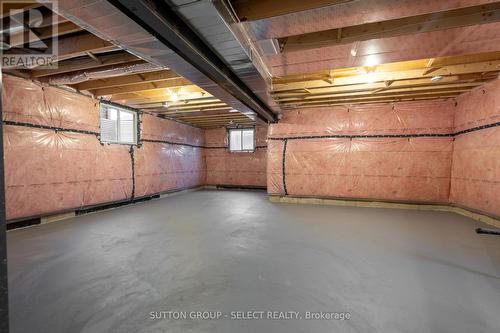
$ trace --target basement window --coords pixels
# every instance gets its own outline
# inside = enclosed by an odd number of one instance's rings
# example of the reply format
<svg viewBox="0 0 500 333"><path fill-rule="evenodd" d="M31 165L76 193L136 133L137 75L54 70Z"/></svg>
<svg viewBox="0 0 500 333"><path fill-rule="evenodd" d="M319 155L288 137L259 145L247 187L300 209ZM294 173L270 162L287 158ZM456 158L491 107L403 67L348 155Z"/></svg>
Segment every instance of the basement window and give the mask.
<svg viewBox="0 0 500 333"><path fill-rule="evenodd" d="M255 136L254 138L255 130L253 129L229 129L229 148L230 152L253 152L255 149Z"/></svg>
<svg viewBox="0 0 500 333"><path fill-rule="evenodd" d="M100 132L101 142L107 143L128 144L137 144L137 113L129 110L112 105L101 103L100 106Z"/></svg>

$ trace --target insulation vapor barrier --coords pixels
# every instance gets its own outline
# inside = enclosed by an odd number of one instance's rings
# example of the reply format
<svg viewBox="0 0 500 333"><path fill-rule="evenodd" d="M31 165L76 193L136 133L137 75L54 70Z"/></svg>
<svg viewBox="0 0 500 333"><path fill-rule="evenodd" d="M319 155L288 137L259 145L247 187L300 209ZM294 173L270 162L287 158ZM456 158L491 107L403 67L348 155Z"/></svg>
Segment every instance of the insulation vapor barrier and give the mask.
<svg viewBox="0 0 500 333"><path fill-rule="evenodd" d="M452 170L451 195L451 202L477 210L500 216L500 207L499 203L500 193L500 126L497 126L455 136ZM457 98L457 105L455 119L455 131L459 132L467 129L490 124L500 123L500 80L497 79Z"/></svg>
<svg viewBox="0 0 500 333"><path fill-rule="evenodd" d="M135 196L140 197L171 190L198 186L204 184L205 176L205 167L203 151L204 139L204 134L203 130L168 120L164 120L150 114L143 114L141 121L141 132L142 146L134 148L135 172Z"/></svg>
<svg viewBox="0 0 500 333"><path fill-rule="evenodd" d="M205 144L207 148L205 149L206 171L206 184L213 185L246 186L266 187L266 159L267 151L266 147L267 127L256 127L255 134L256 151L252 153L242 152L230 152L228 148L227 135L226 128L205 130Z"/></svg>
<svg viewBox="0 0 500 333"><path fill-rule="evenodd" d="M268 193L283 195L358 198L404 201L448 202L450 186L450 174L453 145L453 138L448 136L453 130L454 103L450 101L438 101L434 102L411 102L392 105L381 104L299 110L286 113L280 123L271 125L269 132L268 163Z"/></svg>
<svg viewBox="0 0 500 333"><path fill-rule="evenodd" d="M119 145L101 144L98 138L99 130L99 103L91 98L57 88L44 86L22 79L6 75L3 79L3 101L6 196L6 208L8 220L51 214L93 205L122 201L172 190L204 184L203 149L195 146L204 144L203 131L186 125L148 115L142 115L142 146Z"/></svg>

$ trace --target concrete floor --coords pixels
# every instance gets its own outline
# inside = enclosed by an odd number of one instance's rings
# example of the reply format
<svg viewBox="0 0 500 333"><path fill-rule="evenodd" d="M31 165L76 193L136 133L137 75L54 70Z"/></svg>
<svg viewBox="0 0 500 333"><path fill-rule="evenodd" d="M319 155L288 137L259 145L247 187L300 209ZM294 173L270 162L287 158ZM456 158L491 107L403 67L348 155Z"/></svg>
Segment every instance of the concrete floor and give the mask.
<svg viewBox="0 0 500 333"><path fill-rule="evenodd" d="M71 220L11 231L8 235L11 324L12 332L93 332L322 332L500 332L500 237L476 235L473 229L483 224L450 213L345 207L270 204L264 192L204 190L75 218ZM231 320L230 311L298 311L303 317L306 311L349 312L351 320ZM150 311L221 311L229 315L228 319L204 320L150 319Z"/></svg>

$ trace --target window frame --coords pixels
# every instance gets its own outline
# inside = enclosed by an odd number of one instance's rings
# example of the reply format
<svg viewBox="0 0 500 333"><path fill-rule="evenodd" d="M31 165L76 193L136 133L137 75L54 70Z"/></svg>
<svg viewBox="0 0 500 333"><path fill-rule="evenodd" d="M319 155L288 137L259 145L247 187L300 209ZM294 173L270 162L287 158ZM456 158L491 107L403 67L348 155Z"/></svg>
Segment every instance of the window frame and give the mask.
<svg viewBox="0 0 500 333"><path fill-rule="evenodd" d="M228 149L230 153L254 153L256 149L256 134L255 127L250 127L252 128L228 128L227 131L228 145ZM252 130L253 136L253 149L251 150L246 149L245 151L244 149L238 150L232 150L231 147L231 132L234 131L240 131L241 133L241 146L243 146L243 131L245 131L246 130Z"/></svg>
<svg viewBox="0 0 500 333"><path fill-rule="evenodd" d="M138 145L139 131L139 115L138 111L118 105L104 102L100 102L99 109L99 128L100 130L99 135L100 143L111 144L134 145ZM102 118L102 108L110 109L109 108L117 110L116 130L116 134L117 140L103 140L102 135L101 120L106 118ZM125 141L121 141L120 136L120 113L124 112L133 115L133 128L135 129L133 132L134 136L132 142Z"/></svg>

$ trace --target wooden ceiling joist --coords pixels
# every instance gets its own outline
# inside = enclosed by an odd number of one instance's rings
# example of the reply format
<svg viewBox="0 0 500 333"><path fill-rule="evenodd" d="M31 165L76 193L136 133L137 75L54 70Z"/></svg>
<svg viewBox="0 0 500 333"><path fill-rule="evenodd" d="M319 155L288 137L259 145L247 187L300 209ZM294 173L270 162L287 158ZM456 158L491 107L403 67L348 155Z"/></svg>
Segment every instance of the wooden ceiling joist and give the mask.
<svg viewBox="0 0 500 333"><path fill-rule="evenodd" d="M109 78L92 80L87 81L79 84L73 85L74 88L81 91L86 90L92 90L115 87L124 86L139 83L143 83L154 82L177 78L177 79L182 78L174 72L167 70L158 70L160 71L147 72Z"/></svg>
<svg viewBox="0 0 500 333"><path fill-rule="evenodd" d="M10 15L11 15L12 11L25 11L36 8L40 8L44 5L34 0L31 1L27 0L29 1L25 1L13 2L15 1L2 3L0 7L0 18L4 18Z"/></svg>
<svg viewBox="0 0 500 333"><path fill-rule="evenodd" d="M317 96L340 93L370 92L375 93L379 91L386 91L398 89L409 89L409 90L422 88L437 89L453 87L472 87L480 85L487 80L481 78L477 79L459 80L458 76L451 76L449 77L444 77L441 81L433 83L429 78L394 81L390 86L386 86L383 82L360 84L314 88L310 88L308 94L301 90L293 91L280 91L272 93L273 98L281 101L285 99L292 98Z"/></svg>
<svg viewBox="0 0 500 333"><path fill-rule="evenodd" d="M176 78L153 82L139 83L122 86L118 86L109 88L96 89L90 91L96 96L102 96L135 92L154 89L168 88L179 87L187 85L191 85L191 82L183 78Z"/></svg>
<svg viewBox="0 0 500 333"><path fill-rule="evenodd" d="M185 99L181 98L176 101L172 101L170 95L169 97L166 93L165 96L148 99L144 99L139 101L137 100L135 101L129 100L128 103L135 106L139 108L148 107L165 103L169 103L168 104L170 108L180 107L190 105L203 105L209 103L220 103L220 100L212 96L200 97L198 98L194 97Z"/></svg>
<svg viewBox="0 0 500 333"><path fill-rule="evenodd" d="M26 33L24 30L14 35L10 36L10 41L9 45L12 47L17 47L21 46L25 44L34 43L51 38L56 37L61 37L73 33L78 32L83 30L82 28L69 21L67 21L58 24L57 28L55 29L51 26L34 29L35 28L31 28L29 33Z"/></svg>
<svg viewBox="0 0 500 333"><path fill-rule="evenodd" d="M199 120L218 119L225 119L229 118L231 119L248 118L248 117L238 112L234 112L232 113L228 113L216 115L212 115L192 116L176 116L177 119L191 119L189 120L195 119Z"/></svg>
<svg viewBox="0 0 500 333"><path fill-rule="evenodd" d="M307 1L299 0L287 0L286 3L281 0L232 0L231 3L239 19L243 21L251 21L263 19L297 12L329 6L351 1L353 0L311 0Z"/></svg>
<svg viewBox="0 0 500 333"><path fill-rule="evenodd" d="M164 107L165 112L166 111L195 110L203 110L217 107L227 107L227 104L220 101L215 102L205 103L197 103L189 104L191 103L186 103L182 105L171 106L165 107L164 106L163 103L158 103L142 105L136 108L147 110L148 109L156 109Z"/></svg>
<svg viewBox="0 0 500 333"><path fill-rule="evenodd" d="M221 108L214 110L209 110L201 111L197 110L181 111L165 112L161 112L161 114L168 116L184 116L182 115L191 116L195 116L212 115L227 114L227 112L232 108L228 107L226 108Z"/></svg>
<svg viewBox="0 0 500 333"><path fill-rule="evenodd" d="M481 54L418 60L404 62L385 64L369 67L361 67L341 69L326 72L295 75L273 79L273 90L270 95L283 107L317 106L362 103L371 102L390 102L404 100L439 98L446 98L455 96L468 91L489 81L496 78L500 72L500 51ZM326 82L325 77L331 77L331 82ZM428 68L434 68L431 72Z"/></svg>
<svg viewBox="0 0 500 333"><path fill-rule="evenodd" d="M285 37L277 40L283 52L298 51L321 47L326 47L330 46L374 39L387 38L398 36L455 28L470 26L500 21L500 2L467 7L445 11L395 19L352 26Z"/></svg>
<svg viewBox="0 0 500 333"><path fill-rule="evenodd" d="M31 76L37 78L39 77L52 76L60 74L74 72L74 74L78 74L77 72L91 69L100 68L104 70L110 67L106 67L122 64L126 64L130 65L135 64L146 63L133 55L126 52L121 51L116 53L95 56L99 59L99 63L85 55L81 58L66 60L58 62L57 68L43 69L35 69L31 71Z"/></svg>
<svg viewBox="0 0 500 333"><path fill-rule="evenodd" d="M372 97L352 98L345 98L333 99L321 101L302 101L299 103L292 103L283 105L284 108L309 107L329 106L338 105L350 105L366 103L388 103L406 101L411 101L429 99L443 99L455 97L459 95L458 93L434 94L413 95L387 96Z"/></svg>
<svg viewBox="0 0 500 333"><path fill-rule="evenodd" d="M118 94L113 94L112 101L124 103L138 104L142 104L150 102L160 102L165 101L165 89L152 89L148 90ZM195 85L186 85L182 87L182 93L200 93L205 91L199 87ZM211 96L207 92L206 95Z"/></svg>
<svg viewBox="0 0 500 333"><path fill-rule="evenodd" d="M94 35L86 32L78 35L63 37L58 39L57 44L59 52L57 57L59 61L66 59L72 58L85 55L89 52L95 53L105 52L109 52L117 50L119 48L109 42L105 41Z"/></svg>
<svg viewBox="0 0 500 333"><path fill-rule="evenodd" d="M354 103L355 101L372 100L397 100L400 98L415 98L427 96L432 97L440 97L444 96L449 97L458 95L469 90L470 89L464 89L460 90L456 90L445 92L440 92L430 91L410 93L408 92L394 93L390 92L383 94L344 95L335 97L322 98L305 100L298 100L288 101L283 104L294 105L301 105L321 103L327 103L332 102L345 101L348 103Z"/></svg>
<svg viewBox="0 0 500 333"><path fill-rule="evenodd" d="M413 93L415 94L429 92L439 93L454 92L462 92L467 91L482 84L481 82L473 82L471 83L465 83L453 85L454 84L444 85L424 85L417 87L411 87L393 88L391 87L375 89L364 89L357 91L334 92L318 94L316 93L308 95L296 96L278 97L277 101L281 103L292 103L296 101L304 100L305 101L346 96L362 96L395 95L403 93L409 94Z"/></svg>
<svg viewBox="0 0 500 333"><path fill-rule="evenodd" d="M108 52L118 50L118 47L87 32L76 35L68 35L57 39L57 45L56 45L58 52L55 61L59 62L60 61L86 55L87 52L97 53ZM45 55L43 54L51 55L53 41L50 39L45 42L46 46L45 51L35 53L34 50L26 49L26 52L31 52L40 55ZM11 51L7 51L6 54L11 53Z"/></svg>
<svg viewBox="0 0 500 333"><path fill-rule="evenodd" d="M32 4L13 4L12 9L28 10L36 7L42 15L42 22L35 28L19 32L17 37L11 35L9 41L13 46L22 47L25 52L39 55L50 54L53 41L52 37L58 37L57 42L58 55L55 60L57 66L49 68L34 67L26 68L1 68L5 71L14 71L23 77L34 79L53 85L66 85L81 91L87 91L98 97L102 97L128 106L147 110L162 116L172 117L191 124L198 123L202 126L221 126L231 122L248 123L254 121L238 112L229 112L232 108L182 77L167 69L151 65L136 56L123 51L113 44L90 33L68 20L52 12L50 8L33 1ZM51 29L55 21L58 29ZM40 42L41 48L33 43ZM25 39L29 34L29 40Z"/></svg>
<svg viewBox="0 0 500 333"><path fill-rule="evenodd" d="M313 73L310 77L303 75L300 80L294 77L290 78L285 77L273 79L273 91L282 90L307 89L318 87L326 87L334 85L343 85L367 83L368 79L373 82L381 82L420 78L431 78L438 75L443 76L471 74L477 74L484 77L484 73L500 71L500 57L495 60L491 60L479 62L449 65L444 65L430 74L426 74L427 68L413 68L398 70L391 70L389 65L376 65L373 71L366 67L358 67L355 71L351 71L350 75L336 76L335 70L332 73L333 84L317 78L317 74ZM370 75L370 77L365 76L365 74ZM403 65L405 63L397 63Z"/></svg>

